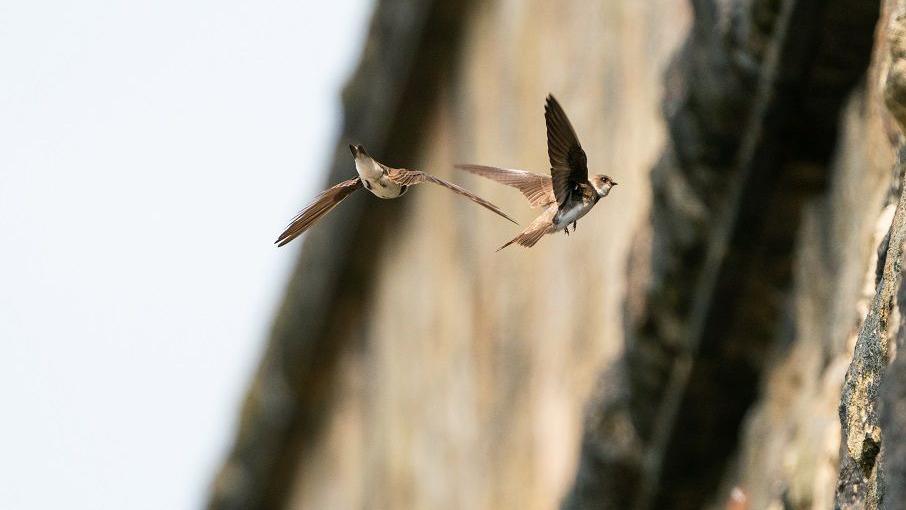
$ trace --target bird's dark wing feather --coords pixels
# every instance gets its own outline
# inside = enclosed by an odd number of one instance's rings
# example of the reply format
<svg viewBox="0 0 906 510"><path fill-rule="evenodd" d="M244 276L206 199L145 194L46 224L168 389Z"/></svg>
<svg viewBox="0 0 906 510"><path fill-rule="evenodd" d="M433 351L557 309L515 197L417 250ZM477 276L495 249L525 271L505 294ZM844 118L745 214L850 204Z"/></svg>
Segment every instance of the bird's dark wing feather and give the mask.
<svg viewBox="0 0 906 510"><path fill-rule="evenodd" d="M404 169L388 168L388 178L392 181L400 185L405 185L409 186L427 182L433 183L447 188L494 212L512 222L518 224L515 220L491 203L464 189L459 186L421 171Z"/></svg>
<svg viewBox="0 0 906 510"><path fill-rule="evenodd" d="M312 202L296 215L274 243L279 246L283 246L299 236L353 192L361 186L360 178L356 177L339 183L319 194Z"/></svg>
<svg viewBox="0 0 906 510"><path fill-rule="evenodd" d="M545 117L547 129L548 150L551 167L551 175L554 194L558 203L562 205L579 184L588 181L587 157L579 142L575 132L563 109L553 96L548 95L545 106Z"/></svg>
<svg viewBox="0 0 906 510"><path fill-rule="evenodd" d="M466 165L456 165L457 168L488 178L502 184L517 188L530 202L531 207L544 207L555 202L552 185L550 177L536 174L523 170L502 168L480 165L464 164Z"/></svg>

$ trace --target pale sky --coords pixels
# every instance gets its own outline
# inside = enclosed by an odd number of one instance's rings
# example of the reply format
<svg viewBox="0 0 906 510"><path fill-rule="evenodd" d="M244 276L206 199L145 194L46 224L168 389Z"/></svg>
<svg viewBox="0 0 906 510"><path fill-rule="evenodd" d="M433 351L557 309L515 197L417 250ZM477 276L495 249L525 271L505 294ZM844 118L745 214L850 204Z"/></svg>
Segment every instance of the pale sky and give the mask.
<svg viewBox="0 0 906 510"><path fill-rule="evenodd" d="M0 509L190 509L202 506L209 483L234 434L238 407L257 361L299 243L278 250L271 243L288 220L324 183L323 171L338 129L340 87L358 59L373 0L291 1L151 0L74 2L33 0L0 2L0 410Z"/></svg>

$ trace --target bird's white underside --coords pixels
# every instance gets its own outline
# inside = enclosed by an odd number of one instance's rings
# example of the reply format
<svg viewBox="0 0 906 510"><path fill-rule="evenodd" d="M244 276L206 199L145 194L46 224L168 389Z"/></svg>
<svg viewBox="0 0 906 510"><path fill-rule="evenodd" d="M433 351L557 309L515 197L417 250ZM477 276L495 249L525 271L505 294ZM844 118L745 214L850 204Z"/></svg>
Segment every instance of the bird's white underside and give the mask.
<svg viewBox="0 0 906 510"><path fill-rule="evenodd" d="M385 175L382 167L372 158L360 154L355 160L356 171L364 182L366 189L379 198L389 199L398 198L401 194L401 186L393 182Z"/></svg>
<svg viewBox="0 0 906 510"><path fill-rule="evenodd" d="M555 230L561 230L570 224L579 219L589 212L593 207L595 203L590 203L586 204L581 202L576 202L571 208L562 210L554 217L553 224Z"/></svg>

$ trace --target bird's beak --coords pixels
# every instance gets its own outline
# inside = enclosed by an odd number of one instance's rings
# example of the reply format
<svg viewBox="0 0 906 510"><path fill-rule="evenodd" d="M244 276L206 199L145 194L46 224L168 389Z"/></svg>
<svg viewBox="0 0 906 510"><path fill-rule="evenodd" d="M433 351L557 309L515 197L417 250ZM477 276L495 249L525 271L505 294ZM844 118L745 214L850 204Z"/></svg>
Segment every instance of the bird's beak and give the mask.
<svg viewBox="0 0 906 510"><path fill-rule="evenodd" d="M616 182L612 182L613 187L614 186L616 186L619 184Z"/></svg>

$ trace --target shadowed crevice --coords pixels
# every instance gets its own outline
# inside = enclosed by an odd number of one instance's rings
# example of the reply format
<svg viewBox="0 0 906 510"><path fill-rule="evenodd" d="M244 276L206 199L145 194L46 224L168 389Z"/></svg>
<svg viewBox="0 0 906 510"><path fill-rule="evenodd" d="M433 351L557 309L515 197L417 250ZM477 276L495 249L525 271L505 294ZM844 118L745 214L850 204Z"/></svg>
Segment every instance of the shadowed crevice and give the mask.
<svg viewBox="0 0 906 510"><path fill-rule="evenodd" d="M700 508L712 497L736 448L741 420L755 398L766 355L784 320L793 262L793 248L803 204L824 191L842 104L861 81L869 63L880 3L819 2L815 0L779 0L720 2L695 0L693 30L665 76L667 92L664 108L671 140L652 174L651 242L634 249L651 251L651 266L629 269L642 272L649 285L630 286L626 316L625 354L607 373L602 383L623 385L623 390L599 390L590 401L576 482L564 504L564 508ZM612 431L597 426L602 416L633 424L633 430L615 438ZM614 447L631 437L643 454Z"/></svg>

